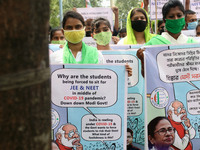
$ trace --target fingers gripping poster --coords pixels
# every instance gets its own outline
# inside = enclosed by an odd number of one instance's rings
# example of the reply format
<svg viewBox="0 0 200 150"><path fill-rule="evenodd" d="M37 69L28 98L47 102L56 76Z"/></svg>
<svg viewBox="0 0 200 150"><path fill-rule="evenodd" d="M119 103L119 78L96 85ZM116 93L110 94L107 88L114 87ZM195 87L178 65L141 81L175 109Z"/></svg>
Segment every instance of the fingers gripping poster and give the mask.
<svg viewBox="0 0 200 150"><path fill-rule="evenodd" d="M127 75L124 65L55 65L51 65L51 85L52 117L52 142L58 146L60 150L70 149L71 150L121 150L126 149L126 139L127 117L126 113L127 85Z"/></svg>
<svg viewBox="0 0 200 150"><path fill-rule="evenodd" d="M146 102L147 128L149 129L146 136L148 143L146 143L146 149L152 149L152 147L159 147L157 143L164 147L169 147L175 149L186 149L195 150L199 149L200 144L200 75L200 44L194 44L192 45L161 46L153 47L146 47L145 52L145 70L146 86L147 104ZM162 139L159 142L158 139Z"/></svg>
<svg viewBox="0 0 200 150"><path fill-rule="evenodd" d="M131 129L133 132L133 142L132 144L136 147L141 148L139 149L144 149L144 141L145 137L144 124L144 97L143 99L144 91L144 80L140 73L141 71L141 67L140 62L136 56L136 49L129 49L127 50L117 50L101 51L107 64L125 64L127 63L132 69L132 74L133 75L128 78L128 87L127 108L127 128Z"/></svg>

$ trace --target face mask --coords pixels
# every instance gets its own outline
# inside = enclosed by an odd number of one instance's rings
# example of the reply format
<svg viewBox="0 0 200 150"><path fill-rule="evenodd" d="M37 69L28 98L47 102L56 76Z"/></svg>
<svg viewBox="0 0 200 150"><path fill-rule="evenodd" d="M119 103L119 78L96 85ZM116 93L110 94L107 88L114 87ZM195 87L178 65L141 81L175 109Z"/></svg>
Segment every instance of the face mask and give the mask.
<svg viewBox="0 0 200 150"><path fill-rule="evenodd" d="M188 30L192 30L196 29L196 27L198 23L197 21L193 22L188 23L188 27L187 28Z"/></svg>
<svg viewBox="0 0 200 150"><path fill-rule="evenodd" d="M113 34L109 31L110 32L102 32L94 35L94 39L95 39L97 44L99 45L103 45L104 46L110 43L112 35Z"/></svg>
<svg viewBox="0 0 200 150"><path fill-rule="evenodd" d="M67 42L64 40L59 40L57 41L53 40L52 39L51 44L59 44L63 45Z"/></svg>
<svg viewBox="0 0 200 150"><path fill-rule="evenodd" d="M91 37L91 31L86 31L86 37Z"/></svg>
<svg viewBox="0 0 200 150"><path fill-rule="evenodd" d="M176 19L166 19L166 21L165 26L168 31L172 33L176 34L180 32L182 32L180 31L184 28L185 24L185 18L183 17L184 18Z"/></svg>
<svg viewBox="0 0 200 150"><path fill-rule="evenodd" d="M64 33L65 39L71 43L76 44L80 42L81 42L81 41L85 35L85 29L81 29L83 30L64 30Z"/></svg>
<svg viewBox="0 0 200 150"><path fill-rule="evenodd" d="M145 30L147 23L147 21L138 20L136 21L131 21L132 28L136 31L139 32L143 32Z"/></svg>

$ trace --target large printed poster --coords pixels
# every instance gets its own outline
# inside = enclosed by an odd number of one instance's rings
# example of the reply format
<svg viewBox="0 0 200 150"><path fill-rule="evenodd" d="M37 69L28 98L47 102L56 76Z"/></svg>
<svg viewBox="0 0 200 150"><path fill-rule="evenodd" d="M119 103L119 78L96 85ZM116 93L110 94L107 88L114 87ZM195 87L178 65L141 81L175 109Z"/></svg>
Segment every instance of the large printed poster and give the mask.
<svg viewBox="0 0 200 150"><path fill-rule="evenodd" d="M136 49L129 49L125 50L109 50L101 51L107 64L124 64L128 63L128 65L132 68L132 72L133 72L132 76L128 78L128 88L127 109L127 127L131 129L133 132L133 145L141 149L144 149L145 129L144 124L144 96L144 80L140 73L141 71L141 66L140 62L136 56Z"/></svg>
<svg viewBox="0 0 200 150"><path fill-rule="evenodd" d="M159 139L155 137L161 137L159 138L165 142L160 142L161 146L167 145L175 149L189 149L198 150L200 147L200 91L200 44L195 44L191 45L177 45L146 47L145 52L145 62L146 94L147 95L146 112L147 125L151 126L154 121L154 127L147 131L146 141L150 140L148 143L146 142L146 149L148 149L147 146L149 143L149 149L157 146L156 142ZM169 122L165 120L165 125L162 121L163 128L161 130L161 122L158 124L155 123L159 117L163 117L168 118ZM155 136L152 138L151 133ZM168 123L168 128L165 127Z"/></svg>
<svg viewBox="0 0 200 150"><path fill-rule="evenodd" d="M127 117L126 111L127 87L127 75L124 65L51 65L51 85L52 117L52 141L58 145L60 149L86 150L121 150L126 149L126 139Z"/></svg>

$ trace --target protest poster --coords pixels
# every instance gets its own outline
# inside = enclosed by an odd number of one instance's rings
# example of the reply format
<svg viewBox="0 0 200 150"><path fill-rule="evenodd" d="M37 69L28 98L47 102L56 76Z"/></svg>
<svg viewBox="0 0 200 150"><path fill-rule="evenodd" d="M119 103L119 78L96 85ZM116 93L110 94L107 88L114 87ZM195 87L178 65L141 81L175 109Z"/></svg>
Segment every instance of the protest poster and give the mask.
<svg viewBox="0 0 200 150"><path fill-rule="evenodd" d="M181 33L189 37L196 37L196 30L182 30Z"/></svg>
<svg viewBox="0 0 200 150"><path fill-rule="evenodd" d="M102 149L111 150L112 148L117 149L126 149L126 139L127 117L126 111L127 87L127 75L124 65L79 65L74 64L70 65L51 65L51 89L52 97L51 95L52 107L52 140L62 146L73 147L82 146L84 150L88 150L93 149L98 150ZM62 126L66 131L62 134L66 134L72 137L69 141L62 137L63 140L60 139ZM69 128L71 132L66 132Z"/></svg>
<svg viewBox="0 0 200 150"><path fill-rule="evenodd" d="M110 22L112 30L113 28L113 13L111 8L97 7L94 7L90 8L77 8L77 12L81 14L86 22L87 19L96 19L100 17L107 19Z"/></svg>
<svg viewBox="0 0 200 150"><path fill-rule="evenodd" d="M145 105L146 114L146 119L147 125L153 120L158 117L163 116L168 118L173 128L175 128L174 138L174 142L171 143L170 147L175 147L179 149L192 149L194 150L199 149L200 135L200 89L199 91L200 85L200 48L200 44L187 44L183 45L173 45L157 46L145 47L145 67L146 89L146 95L147 97ZM148 143L146 142L146 150L147 148ZM146 135L146 141L148 140Z"/></svg>
<svg viewBox="0 0 200 150"><path fill-rule="evenodd" d="M140 73L141 71L141 65L139 60L136 56L137 49L118 50L117 48L118 47L115 47L117 50L109 50L101 51L104 57L105 61L105 63L110 64L124 64L124 66L127 62L128 64L132 69L132 76L128 78L128 87L127 108L127 128L130 128L133 132L133 145L141 149L144 149L144 139L145 135L144 118L144 80Z"/></svg>
<svg viewBox="0 0 200 150"><path fill-rule="evenodd" d="M156 20L156 15L157 13L157 18L158 20L162 20L163 19L162 12L162 8L165 3L169 1L167 0L158 0L154 1L156 0L151 0L150 3L150 19L152 20ZM184 6L184 4L183 0L179 0L183 3ZM156 8L157 6L157 10L156 12Z"/></svg>
<svg viewBox="0 0 200 150"><path fill-rule="evenodd" d="M190 0L190 10L193 10L195 13L196 11L197 19L200 19L200 0Z"/></svg>
<svg viewBox="0 0 200 150"><path fill-rule="evenodd" d="M156 20L156 15L157 13L157 18L158 20L162 20L163 16L162 18L162 8L165 3L169 1L167 0L157 0L157 4L155 0L151 0L150 3L150 16L151 20ZM157 7L157 11L156 13L155 4Z"/></svg>

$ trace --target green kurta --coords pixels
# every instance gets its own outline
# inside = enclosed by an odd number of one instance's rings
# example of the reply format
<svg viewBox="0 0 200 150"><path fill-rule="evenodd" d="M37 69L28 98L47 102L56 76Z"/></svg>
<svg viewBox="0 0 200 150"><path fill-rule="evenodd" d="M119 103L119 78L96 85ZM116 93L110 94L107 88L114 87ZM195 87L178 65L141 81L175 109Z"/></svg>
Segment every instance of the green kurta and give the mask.
<svg viewBox="0 0 200 150"><path fill-rule="evenodd" d="M81 54L82 52L82 57L81 61L77 62L74 57L72 53L69 49L68 47L68 43L66 43L63 49L64 53L63 51L63 63L70 64L98 64L98 52L97 48L86 45L83 41L82 43L82 47Z"/></svg>
<svg viewBox="0 0 200 150"><path fill-rule="evenodd" d="M145 46L150 45L158 45L171 44L171 42L166 39L162 36L160 35L156 35L158 36L153 37L150 41L145 44ZM188 39L186 43L197 43L197 41L195 41L195 39L191 37L188 37Z"/></svg>

